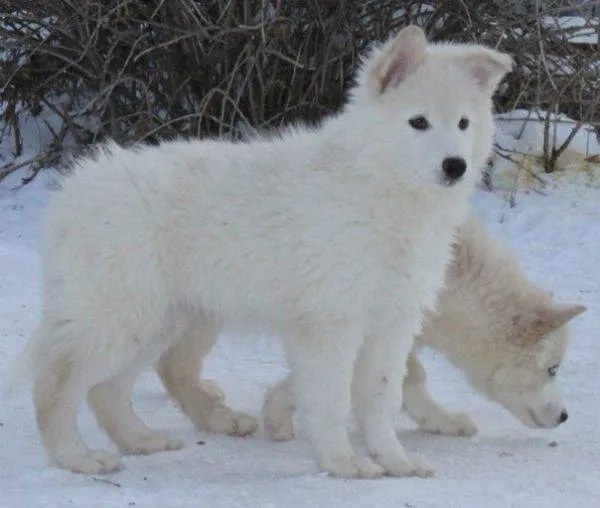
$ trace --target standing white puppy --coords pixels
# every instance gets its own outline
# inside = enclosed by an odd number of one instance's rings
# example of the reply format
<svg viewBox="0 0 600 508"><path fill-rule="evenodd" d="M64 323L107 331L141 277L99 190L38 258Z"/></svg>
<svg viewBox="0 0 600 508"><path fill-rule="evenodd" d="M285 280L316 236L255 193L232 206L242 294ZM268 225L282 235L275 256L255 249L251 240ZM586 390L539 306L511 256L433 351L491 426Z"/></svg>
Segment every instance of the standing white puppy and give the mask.
<svg viewBox="0 0 600 508"><path fill-rule="evenodd" d="M87 448L76 425L77 409L87 395L99 423L124 453L147 453L182 446L177 440L152 431L133 414L129 400L133 380L144 367L157 362L165 385L196 424L217 432L252 433L256 421L225 406L218 394L197 380L197 365L211 349L221 328L269 327L282 334L293 369L296 395L321 468L336 476L427 475L431 471L410 459L397 439L392 422L402 402L400 394L406 358L421 324L423 310L433 306L448 261L454 229L467 217L469 197L492 145L491 95L512 64L508 56L477 45L428 45L423 30L409 26L367 60L345 110L316 130L289 131L277 139L240 143L213 141L181 141L127 151L111 144L92 159L82 159L48 209L44 260L45 284L43 319L26 354L35 376L34 397L38 424L49 456L58 464L74 471L95 474L120 468L118 457ZM346 431L353 369L358 350L364 343L357 408L369 457L357 458Z"/></svg>

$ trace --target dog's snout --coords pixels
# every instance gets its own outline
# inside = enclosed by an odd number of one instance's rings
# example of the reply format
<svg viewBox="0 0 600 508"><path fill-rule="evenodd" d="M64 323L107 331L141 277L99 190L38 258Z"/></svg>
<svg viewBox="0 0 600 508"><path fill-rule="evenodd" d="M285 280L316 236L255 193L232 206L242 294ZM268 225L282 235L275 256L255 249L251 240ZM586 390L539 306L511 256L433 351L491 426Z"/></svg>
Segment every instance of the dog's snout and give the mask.
<svg viewBox="0 0 600 508"><path fill-rule="evenodd" d="M442 165L442 169L446 179L449 183L453 183L462 177L466 171L467 167L466 161L462 158L458 157L448 157L443 160Z"/></svg>
<svg viewBox="0 0 600 508"><path fill-rule="evenodd" d="M563 410L560 414L558 421L558 424L561 424L565 422L568 418L568 412L565 410Z"/></svg>

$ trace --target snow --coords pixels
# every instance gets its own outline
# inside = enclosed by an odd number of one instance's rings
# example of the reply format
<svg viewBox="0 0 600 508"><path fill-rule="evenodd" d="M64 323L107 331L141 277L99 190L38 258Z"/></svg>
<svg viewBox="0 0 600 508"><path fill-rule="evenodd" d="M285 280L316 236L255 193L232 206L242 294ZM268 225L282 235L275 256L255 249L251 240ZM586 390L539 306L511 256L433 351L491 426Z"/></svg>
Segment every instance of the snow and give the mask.
<svg viewBox="0 0 600 508"><path fill-rule="evenodd" d="M575 44L598 44L598 30L600 23L598 18L591 17L587 18L579 16L544 16L541 20L544 25L549 28L554 28L557 32L562 32L568 42Z"/></svg>
<svg viewBox="0 0 600 508"><path fill-rule="evenodd" d="M598 186L599 182L596 177L600 168L599 159L598 138L592 126L580 124L564 115L556 115L541 111L514 110L509 113L497 115L495 143L496 151L493 157L492 178L495 188L512 192L516 189L525 186L539 192L544 192L547 186L555 184L557 180L577 178L588 186ZM545 121L549 121L548 136L548 152L560 148L574 130L574 134L555 162L556 175L554 184L544 172L543 167Z"/></svg>
<svg viewBox="0 0 600 508"><path fill-rule="evenodd" d="M114 474L91 478L56 469L48 463L35 426L30 394L22 391L0 405L0 507L53 507L74 506L129 507L205 507L218 508L330 506L359 507L538 507L552 506L589 507L600 506L600 429L596 422L600 404L599 376L600 352L595 338L600 322L595 306L600 288L600 193L596 171L572 171L548 178L542 194L521 185L511 191L511 201L506 190L478 191L473 203L478 214L514 249L530 277L555 294L557 299L587 305L590 310L572 323L573 343L561 374L571 419L555 430L533 430L524 427L503 409L476 395L444 359L430 352L425 358L433 394L449 408L467 411L479 425L480 435L474 438L455 438L423 434L402 417L398 420L399 437L409 452L423 453L438 469L433 479L338 480L319 474L305 437L293 443L270 443L263 434L247 439L208 435L195 431L166 395L153 372L144 374L137 384L132 402L144 420L157 429L169 430L185 440L188 446L180 451L124 459L126 469ZM0 379L6 373L35 326L41 306L40 255L41 221L45 203L61 177L49 169L24 188L19 185L26 170L21 170L0 183ZM220 341L207 363L205 376L219 380L234 407L258 414L266 388L287 372L279 346L267 337L225 337ZM85 410L79 419L86 439L94 447L111 446ZM506 119L498 122L500 137L518 142L520 130ZM598 144L585 139L586 153L599 153ZM569 134L561 124L560 136Z"/></svg>

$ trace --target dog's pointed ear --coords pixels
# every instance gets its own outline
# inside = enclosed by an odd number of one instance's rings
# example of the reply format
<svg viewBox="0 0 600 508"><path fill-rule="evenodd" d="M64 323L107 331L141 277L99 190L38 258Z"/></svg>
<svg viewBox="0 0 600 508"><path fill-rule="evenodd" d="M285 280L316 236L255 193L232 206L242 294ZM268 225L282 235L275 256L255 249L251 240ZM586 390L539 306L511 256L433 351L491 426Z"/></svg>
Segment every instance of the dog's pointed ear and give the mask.
<svg viewBox="0 0 600 508"><path fill-rule="evenodd" d="M411 25L401 30L398 34L373 56L368 69L367 85L375 95L380 95L399 84L413 71L425 61L427 41L424 31L419 27Z"/></svg>
<svg viewBox="0 0 600 508"><path fill-rule="evenodd" d="M551 329L556 329L566 324L574 318L587 310L587 306L576 304L562 304L552 303L545 309L545 318L549 324L554 327Z"/></svg>
<svg viewBox="0 0 600 508"><path fill-rule="evenodd" d="M510 55L486 48L482 47L476 47L470 52L461 57L464 61L471 74L481 89L492 95L505 75L512 71L514 62Z"/></svg>
<svg viewBox="0 0 600 508"><path fill-rule="evenodd" d="M586 306L571 304L558 304L551 302L529 314L520 314L513 319L514 330L512 336L515 341L520 344L534 343L542 339L555 330L565 325L575 317L587 310Z"/></svg>

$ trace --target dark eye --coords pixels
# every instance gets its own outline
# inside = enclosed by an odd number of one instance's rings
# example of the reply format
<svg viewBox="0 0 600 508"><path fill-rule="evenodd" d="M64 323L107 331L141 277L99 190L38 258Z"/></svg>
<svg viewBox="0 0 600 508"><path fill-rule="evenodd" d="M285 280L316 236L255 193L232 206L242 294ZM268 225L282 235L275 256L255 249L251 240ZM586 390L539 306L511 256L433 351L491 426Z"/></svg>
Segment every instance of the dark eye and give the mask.
<svg viewBox="0 0 600 508"><path fill-rule="evenodd" d="M409 123L414 129L424 131L430 128L430 125L427 119L423 116L416 116L409 119Z"/></svg>
<svg viewBox="0 0 600 508"><path fill-rule="evenodd" d="M558 363L557 365L554 365L549 368L548 369L548 375L551 377L555 377L558 371L559 367Z"/></svg>
<svg viewBox="0 0 600 508"><path fill-rule="evenodd" d="M461 130L465 130L468 128L469 124L470 123L468 118L464 117L462 117L459 122L458 125L459 129Z"/></svg>

